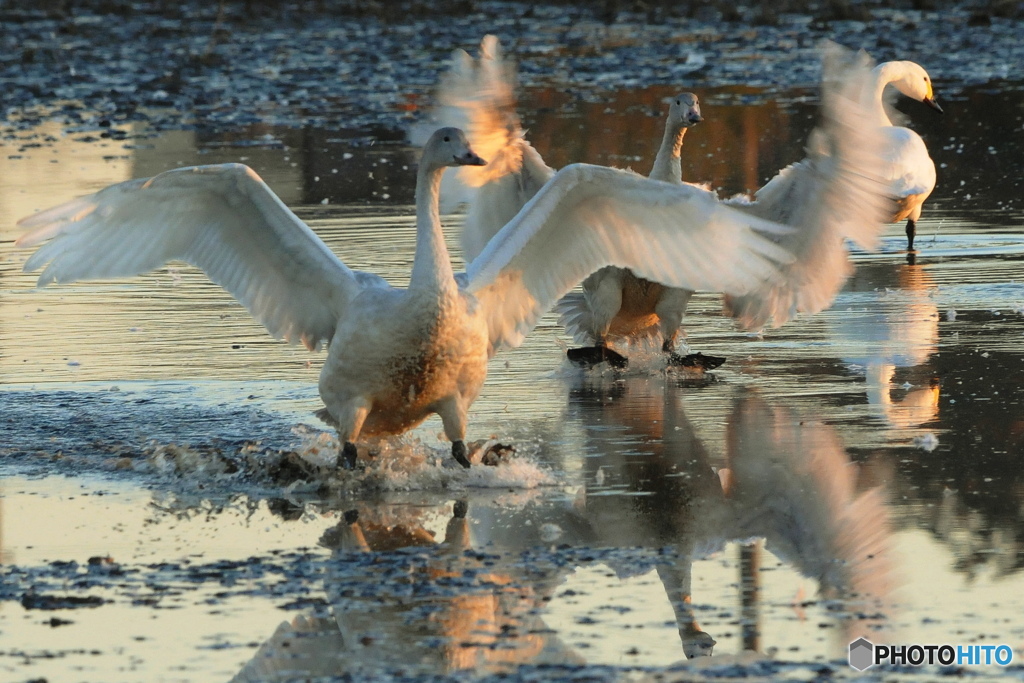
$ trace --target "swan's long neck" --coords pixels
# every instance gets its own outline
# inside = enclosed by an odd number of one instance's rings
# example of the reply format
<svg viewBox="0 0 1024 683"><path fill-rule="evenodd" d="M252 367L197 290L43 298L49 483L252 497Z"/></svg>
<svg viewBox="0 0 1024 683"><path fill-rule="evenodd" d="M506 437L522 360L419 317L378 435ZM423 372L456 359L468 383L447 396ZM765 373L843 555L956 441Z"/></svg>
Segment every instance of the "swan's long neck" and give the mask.
<svg viewBox="0 0 1024 683"><path fill-rule="evenodd" d="M681 183L681 149L686 128L674 128L671 124L667 124L665 130L662 142L649 177L653 179L668 182Z"/></svg>
<svg viewBox="0 0 1024 683"><path fill-rule="evenodd" d="M893 123L885 111L883 100L884 90L888 84L898 80L903 76L896 64L892 63L885 63L878 65L873 71L874 81L874 96L872 100L872 118L877 126L892 126Z"/></svg>
<svg viewBox="0 0 1024 683"><path fill-rule="evenodd" d="M457 291L448 251L445 244L439 212L440 184L445 167L436 168L421 165L417 177L416 193L417 225L417 243L410 283L410 289L426 293L435 292L439 294Z"/></svg>

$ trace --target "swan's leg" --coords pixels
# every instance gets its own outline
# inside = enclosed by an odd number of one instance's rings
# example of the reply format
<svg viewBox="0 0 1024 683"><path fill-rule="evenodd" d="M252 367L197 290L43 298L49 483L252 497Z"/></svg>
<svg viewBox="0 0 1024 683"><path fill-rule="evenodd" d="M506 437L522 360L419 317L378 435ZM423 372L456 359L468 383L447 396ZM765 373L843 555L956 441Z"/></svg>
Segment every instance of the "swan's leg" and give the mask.
<svg viewBox="0 0 1024 683"><path fill-rule="evenodd" d="M908 219L906 226L906 233L908 241L907 251L914 251L914 240L916 233L916 221L913 219Z"/></svg>
<svg viewBox="0 0 1024 683"><path fill-rule="evenodd" d="M339 459L339 463L344 469L351 470L356 466L357 452L355 442L370 411L372 404L369 400L360 397L346 402L340 411L337 427L339 437L344 443Z"/></svg>
<svg viewBox="0 0 1024 683"><path fill-rule="evenodd" d="M706 356L700 353L694 354L681 355L675 352L675 346L686 307L694 292L687 290L671 288L665 290L655 307L655 311L659 317L659 325L663 340L662 351L668 355L668 364L672 366L687 367L696 369L709 370L716 368L726 361L725 357Z"/></svg>
<svg viewBox="0 0 1024 683"><path fill-rule="evenodd" d="M590 331L596 341L595 346L567 350L567 356L571 362L586 367L591 367L602 362L608 362L615 367L624 368L629 364L627 358L607 347L606 339L613 320L620 310L622 305L623 288L622 271L617 268L605 268L590 276L583 284L586 298L591 310L593 327Z"/></svg>
<svg viewBox="0 0 1024 683"><path fill-rule="evenodd" d="M468 450L464 441L466 428L466 410L459 397L450 397L438 405L436 412L441 417L445 434L452 442L452 454L456 461L465 468L471 467Z"/></svg>

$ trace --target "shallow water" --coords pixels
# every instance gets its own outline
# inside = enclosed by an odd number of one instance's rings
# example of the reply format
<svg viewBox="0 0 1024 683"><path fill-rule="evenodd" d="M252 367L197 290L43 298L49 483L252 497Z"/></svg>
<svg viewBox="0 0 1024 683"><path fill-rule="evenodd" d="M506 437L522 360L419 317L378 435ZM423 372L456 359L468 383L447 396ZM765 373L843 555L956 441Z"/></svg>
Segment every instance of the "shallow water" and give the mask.
<svg viewBox="0 0 1024 683"><path fill-rule="evenodd" d="M857 254L858 272L830 310L758 337L737 333L720 314L717 297L698 295L685 322L692 349L730 358L711 378L664 373L654 354L639 352L628 373L579 372L562 363L565 338L549 315L521 348L498 356L470 418L470 439L496 438L518 450L498 467L455 468L434 419L400 440L373 445L369 469L353 476L321 466L335 454L333 437L313 416L321 355L274 342L221 290L184 265L130 280L33 289L34 277L19 272L26 255L13 249L16 218L110 183L192 163L247 162L354 268L372 270L402 285L412 257L411 148L312 130L249 128L229 136L130 129L127 141L83 140L48 123L0 152L0 367L1 473L0 673L12 680L284 680L306 676L402 677L467 671L547 678L577 670L605 679L695 668L686 676L812 679L825 666L844 677L846 644L859 635L890 643L1006 643L1024 658L1021 491L1024 277L1020 198L1021 91L970 88L946 100L948 116L906 106L940 166L940 183L919 225L918 265L904 263L902 226L891 226L879 253ZM755 188L778 168L797 159L814 111L801 90L767 103L753 91L701 90L705 122L686 135L684 174L729 194ZM523 104L531 139L553 166L579 160L649 169L665 87L582 105L555 91L528 91ZM1020 668L979 667L972 673L1024 677ZM887 677L914 678L913 670L889 671ZM447 220L453 246L459 218Z"/></svg>

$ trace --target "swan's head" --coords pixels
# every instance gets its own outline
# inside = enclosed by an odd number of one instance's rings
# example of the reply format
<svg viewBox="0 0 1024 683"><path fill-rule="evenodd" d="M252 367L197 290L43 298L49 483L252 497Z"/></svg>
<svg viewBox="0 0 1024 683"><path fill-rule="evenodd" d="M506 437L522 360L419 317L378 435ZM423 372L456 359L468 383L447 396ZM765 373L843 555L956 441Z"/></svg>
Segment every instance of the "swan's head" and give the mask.
<svg viewBox="0 0 1024 683"><path fill-rule="evenodd" d="M942 114L942 110L935 99L932 82L929 75L925 69L916 63L911 61L888 62L879 66L892 70L897 77L890 82L901 94L921 102Z"/></svg>
<svg viewBox="0 0 1024 683"><path fill-rule="evenodd" d="M453 166L481 166L487 163L473 151L464 133L461 129L453 127L445 127L434 132L424 147L420 164L434 169Z"/></svg>
<svg viewBox="0 0 1024 683"><path fill-rule="evenodd" d="M697 96L692 93L685 92L678 95L671 99L668 118L668 123L670 127L677 130L690 127L703 121Z"/></svg>

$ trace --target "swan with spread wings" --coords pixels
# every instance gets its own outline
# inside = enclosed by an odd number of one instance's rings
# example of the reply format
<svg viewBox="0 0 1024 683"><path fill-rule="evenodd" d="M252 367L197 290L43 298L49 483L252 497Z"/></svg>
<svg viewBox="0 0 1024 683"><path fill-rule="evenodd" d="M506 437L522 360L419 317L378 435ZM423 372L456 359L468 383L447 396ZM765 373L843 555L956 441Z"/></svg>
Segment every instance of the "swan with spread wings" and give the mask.
<svg viewBox="0 0 1024 683"><path fill-rule="evenodd" d="M492 239L464 273L455 275L445 246L439 214L441 176L448 167L484 165L460 129L448 127L436 131L424 147L418 171L416 192L417 244L408 288L396 289L377 276L349 269L246 165L234 164L181 168L150 178L121 183L23 219L19 225L32 229L17 240L19 247L42 245L24 264L27 272L44 266L39 284L137 275L177 259L197 266L240 301L272 335L316 349L326 343L329 347L318 385L325 406L317 415L336 428L343 446L339 463L350 469L357 461L356 441L362 436L401 434L435 413L440 416L455 459L466 468L471 465L465 441L467 413L485 381L489 359L503 347L516 347L557 300L587 276L607 264L628 267L643 277L671 286L744 294L770 284L790 257L775 241L789 228L724 206L702 190L649 180L628 172L588 165L571 165L554 176Z"/></svg>
<svg viewBox="0 0 1024 683"><path fill-rule="evenodd" d="M795 256L774 284L740 297L726 294L727 310L741 328L753 330L782 325L800 313L813 314L829 306L853 269L843 240L848 239L869 250L875 246L890 206L885 192L886 140L882 130L868 122L876 105L869 59L831 43L823 46L821 121L811 136L805 159L784 169L752 198L726 201L743 212L794 227L778 243ZM468 206L462 237L464 256L472 263L488 239L555 174L527 138L516 110L515 66L503 56L496 36L484 37L477 60L459 49L439 84L433 115L437 123L462 127L475 147L497 162L482 168L468 167L448 175L442 190L442 203L452 209L462 202ZM608 347L613 339L630 342L660 336L668 364L713 368L725 359L695 354L684 356L674 353L675 342L692 292L686 288L666 287L623 268L605 268L587 277L580 291L567 294L554 306L566 330L584 348L570 349L569 358L587 366L605 360L622 367L628 359ZM649 177L677 184L682 183L680 154L685 131L701 119L695 95L683 93L671 101L663 138Z"/></svg>

